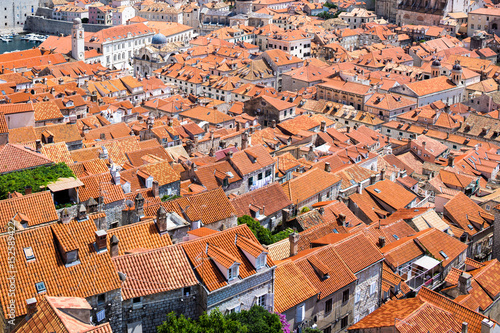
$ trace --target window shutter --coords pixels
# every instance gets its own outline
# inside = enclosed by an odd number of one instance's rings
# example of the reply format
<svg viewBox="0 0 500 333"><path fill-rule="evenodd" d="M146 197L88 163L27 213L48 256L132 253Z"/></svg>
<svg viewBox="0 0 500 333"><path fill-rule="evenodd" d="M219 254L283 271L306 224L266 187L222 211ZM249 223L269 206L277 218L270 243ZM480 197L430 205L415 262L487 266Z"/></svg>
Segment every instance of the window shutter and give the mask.
<svg viewBox="0 0 500 333"><path fill-rule="evenodd" d="M355 303L358 303L360 300L360 292L358 289L355 293Z"/></svg>
<svg viewBox="0 0 500 333"><path fill-rule="evenodd" d="M266 297L266 304L269 312L270 310L270 312L274 311L274 293L268 293Z"/></svg>
<svg viewBox="0 0 500 333"><path fill-rule="evenodd" d="M374 282L372 282L370 286L370 294L372 294L376 292L376 283Z"/></svg>
<svg viewBox="0 0 500 333"><path fill-rule="evenodd" d="M251 304L251 308L252 306L253 308L254 304L255 306L258 298L258 296L254 296L253 300Z"/></svg>
<svg viewBox="0 0 500 333"><path fill-rule="evenodd" d="M296 322L299 323L304 321L305 311L305 304L301 304L297 307L296 312Z"/></svg>

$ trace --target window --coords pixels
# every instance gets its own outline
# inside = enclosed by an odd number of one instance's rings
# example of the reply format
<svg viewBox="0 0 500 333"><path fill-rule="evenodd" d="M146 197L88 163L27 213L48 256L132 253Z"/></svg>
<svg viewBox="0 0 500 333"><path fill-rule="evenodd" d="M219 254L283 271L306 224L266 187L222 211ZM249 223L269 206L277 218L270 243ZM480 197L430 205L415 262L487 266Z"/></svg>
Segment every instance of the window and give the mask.
<svg viewBox="0 0 500 333"><path fill-rule="evenodd" d="M264 254L260 255L256 260L256 268L261 268L265 266L266 262L266 255Z"/></svg>
<svg viewBox="0 0 500 333"><path fill-rule="evenodd" d="M370 285L370 295L374 294L376 291L376 282L372 282Z"/></svg>
<svg viewBox="0 0 500 333"><path fill-rule="evenodd" d="M448 258L448 256L443 252L445 251L439 251L439 253L446 261Z"/></svg>
<svg viewBox="0 0 500 333"><path fill-rule="evenodd" d="M331 333L331 331L332 333L331 326L328 327L323 330L323 333Z"/></svg>
<svg viewBox="0 0 500 333"><path fill-rule="evenodd" d="M265 307L266 303L266 294L263 294L265 295L258 296L256 300L256 305L263 307Z"/></svg>
<svg viewBox="0 0 500 333"><path fill-rule="evenodd" d="M229 269L228 270L228 280L232 280L238 277L238 266L235 266Z"/></svg>
<svg viewBox="0 0 500 333"><path fill-rule="evenodd" d="M304 321L305 313L305 304L299 304L301 305L297 306L296 313L296 323L300 323Z"/></svg>
<svg viewBox="0 0 500 333"><path fill-rule="evenodd" d="M259 173L258 176L258 180L262 180L263 178L263 173Z"/></svg>
<svg viewBox="0 0 500 333"><path fill-rule="evenodd" d="M269 169L265 171L265 176L266 178L270 176L271 176L271 169Z"/></svg>
<svg viewBox="0 0 500 333"><path fill-rule="evenodd" d="M39 282L35 284L37 292L40 294L41 293L46 292L46 288L44 282L42 281L43 282Z"/></svg>
<svg viewBox="0 0 500 333"><path fill-rule="evenodd" d="M332 299L330 299L326 301L325 306L325 313L330 313L332 310L332 303L333 303Z"/></svg>
<svg viewBox="0 0 500 333"><path fill-rule="evenodd" d="M190 294L190 287L185 287L183 290L183 295L184 297L188 297Z"/></svg>
<svg viewBox="0 0 500 333"><path fill-rule="evenodd" d="M248 186L253 186L253 177L249 177L248 182Z"/></svg>
<svg viewBox="0 0 500 333"><path fill-rule="evenodd" d="M237 305L236 307L230 308L227 309L227 313L239 313L241 310L241 305Z"/></svg>
<svg viewBox="0 0 500 333"><path fill-rule="evenodd" d="M106 303L106 298L105 294L101 294L97 296L97 304L100 305L104 305L105 301Z"/></svg>
<svg viewBox="0 0 500 333"><path fill-rule="evenodd" d="M341 319L341 327L342 329L348 326L348 318L349 316L347 315Z"/></svg>
<svg viewBox="0 0 500 333"><path fill-rule="evenodd" d="M30 261L35 259L34 253L31 247L27 247L23 249L26 259L26 260Z"/></svg>
<svg viewBox="0 0 500 333"><path fill-rule="evenodd" d="M141 297L136 297L132 299L132 307L135 308L141 308L142 306L142 301Z"/></svg>
<svg viewBox="0 0 500 333"><path fill-rule="evenodd" d="M349 289L343 291L342 302L345 303L349 300Z"/></svg>

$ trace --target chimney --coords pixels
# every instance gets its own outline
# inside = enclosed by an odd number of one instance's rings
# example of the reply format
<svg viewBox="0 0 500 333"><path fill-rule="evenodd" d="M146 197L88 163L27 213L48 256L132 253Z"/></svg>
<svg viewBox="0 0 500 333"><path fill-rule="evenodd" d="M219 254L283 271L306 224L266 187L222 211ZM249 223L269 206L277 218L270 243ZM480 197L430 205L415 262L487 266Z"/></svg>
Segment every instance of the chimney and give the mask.
<svg viewBox="0 0 500 333"><path fill-rule="evenodd" d="M64 224L68 224L71 220L71 218L67 209L65 208L62 212L61 210L60 218L60 222Z"/></svg>
<svg viewBox="0 0 500 333"><path fill-rule="evenodd" d="M100 133L100 140L105 140L106 138L106 137L105 133Z"/></svg>
<svg viewBox="0 0 500 333"><path fill-rule="evenodd" d="M115 235L113 235L110 240L110 253L111 257L115 257L119 255L119 245L118 247L119 242L118 237Z"/></svg>
<svg viewBox="0 0 500 333"><path fill-rule="evenodd" d="M371 175L370 178L370 185L372 185L376 183L376 177L378 176L374 175Z"/></svg>
<svg viewBox="0 0 500 333"><path fill-rule="evenodd" d="M385 179L385 175L386 171L385 169L382 169L380 173L381 177L380 177L381 179L379 180L383 181Z"/></svg>
<svg viewBox="0 0 500 333"><path fill-rule="evenodd" d="M27 306L27 316L30 318L36 312L37 306L37 302L36 298L30 298L26 300Z"/></svg>
<svg viewBox="0 0 500 333"><path fill-rule="evenodd" d="M42 146L41 141L42 140L37 139L36 142L36 152L40 153L41 151Z"/></svg>
<svg viewBox="0 0 500 333"><path fill-rule="evenodd" d="M425 151L426 149L426 143L424 140L422 143L422 150Z"/></svg>
<svg viewBox="0 0 500 333"><path fill-rule="evenodd" d="M347 133L350 133L351 128L352 127L348 126L345 128L347 129Z"/></svg>
<svg viewBox="0 0 500 333"><path fill-rule="evenodd" d="M454 157L451 155L449 155L448 158L448 166L450 167L454 167Z"/></svg>
<svg viewBox="0 0 500 333"><path fill-rule="evenodd" d="M161 207L157 210L157 218L156 223L160 234L166 232L167 230L167 219L166 215L167 213L163 206L159 206Z"/></svg>
<svg viewBox="0 0 500 333"><path fill-rule="evenodd" d="M380 248L384 247L386 243L386 240L384 236L379 236L379 240L378 244Z"/></svg>
<svg viewBox="0 0 500 333"><path fill-rule="evenodd" d="M272 128L276 128L276 120L272 120L271 122L271 126Z"/></svg>
<svg viewBox="0 0 500 333"><path fill-rule="evenodd" d="M468 324L467 322L463 322L462 325L461 333L468 333Z"/></svg>
<svg viewBox="0 0 500 333"><path fill-rule="evenodd" d="M491 333L493 332L494 322L488 319L489 318L484 318L481 323L481 333Z"/></svg>
<svg viewBox="0 0 500 333"><path fill-rule="evenodd" d="M95 231L95 247L98 253L100 251L106 250L107 242L107 232L104 230L99 230Z"/></svg>
<svg viewBox="0 0 500 333"><path fill-rule="evenodd" d="M471 288L471 275L465 272L463 272L459 277L458 285L459 291L462 295L464 295L468 294L468 293Z"/></svg>
<svg viewBox="0 0 500 333"><path fill-rule="evenodd" d="M329 162L325 162L325 166L324 170L327 172L331 172L331 166Z"/></svg>
<svg viewBox="0 0 500 333"><path fill-rule="evenodd" d="M321 121L320 130L322 132L326 132L326 121L322 120L324 121Z"/></svg>
<svg viewBox="0 0 500 333"><path fill-rule="evenodd" d="M141 193L138 193L135 198L135 208L136 214L140 217L144 216L144 212L143 208L144 204L144 198Z"/></svg>
<svg viewBox="0 0 500 333"><path fill-rule="evenodd" d="M86 220L87 218L87 212L85 207L82 203L79 207L77 214L77 219L80 221Z"/></svg>
<svg viewBox="0 0 500 333"><path fill-rule="evenodd" d="M157 198L160 196L159 193L159 185L158 181L154 180L152 186L152 192L154 197Z"/></svg>
<svg viewBox="0 0 500 333"><path fill-rule="evenodd" d="M290 251L290 257L293 256L295 256L298 252L298 242L300 238L300 235L297 233L295 232L289 235Z"/></svg>
<svg viewBox="0 0 500 333"><path fill-rule="evenodd" d="M282 221L283 225L285 223L289 220L290 216L290 210L287 208L286 208L282 210Z"/></svg>
<svg viewBox="0 0 500 333"><path fill-rule="evenodd" d="M345 219L346 221L346 215L341 213L341 214L338 215L337 220L340 224L341 223L342 226L345 226L346 222Z"/></svg>
<svg viewBox="0 0 500 333"><path fill-rule="evenodd" d="M233 156L233 152L234 151L230 150L226 153L228 154L226 155L228 159L231 159Z"/></svg>
<svg viewBox="0 0 500 333"><path fill-rule="evenodd" d="M25 187L25 195L33 194L32 193L32 186L29 185Z"/></svg>
<svg viewBox="0 0 500 333"><path fill-rule="evenodd" d="M88 212L89 214L96 213L97 213L97 203L94 198L90 198L88 202L87 201L87 206Z"/></svg>

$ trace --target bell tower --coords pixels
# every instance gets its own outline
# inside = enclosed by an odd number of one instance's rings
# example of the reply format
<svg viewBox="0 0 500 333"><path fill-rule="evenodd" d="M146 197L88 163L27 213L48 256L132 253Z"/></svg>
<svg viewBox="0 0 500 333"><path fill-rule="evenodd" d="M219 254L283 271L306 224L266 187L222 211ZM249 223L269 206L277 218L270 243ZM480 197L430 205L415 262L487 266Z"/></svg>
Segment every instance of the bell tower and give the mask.
<svg viewBox="0 0 500 333"><path fill-rule="evenodd" d="M85 49L84 40L84 31L80 17L73 20L73 25L71 33L72 43L72 50L71 54L74 59L80 61L86 60L84 53Z"/></svg>

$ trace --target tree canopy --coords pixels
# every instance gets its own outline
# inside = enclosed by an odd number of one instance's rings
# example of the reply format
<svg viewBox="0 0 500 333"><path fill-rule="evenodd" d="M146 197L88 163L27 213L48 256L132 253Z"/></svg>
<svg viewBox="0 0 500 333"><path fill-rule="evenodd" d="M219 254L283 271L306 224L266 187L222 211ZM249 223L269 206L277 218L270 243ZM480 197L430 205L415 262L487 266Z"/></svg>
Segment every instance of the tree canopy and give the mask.
<svg viewBox="0 0 500 333"><path fill-rule="evenodd" d="M267 245L272 244L288 237L294 230L288 229L275 233L271 232L270 230L262 226L260 222L247 215L238 218L238 225L246 224L254 234L261 244Z"/></svg>
<svg viewBox="0 0 500 333"><path fill-rule="evenodd" d="M268 312L263 308L259 306L254 306L249 310L242 310L241 312L224 315L218 309L212 310L209 314L205 313L197 320L187 318L183 315L178 316L173 312L169 313L165 322L156 328L158 333L251 333L255 332L264 333L282 333L282 324L278 314Z"/></svg>

